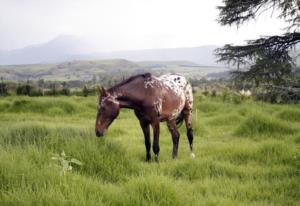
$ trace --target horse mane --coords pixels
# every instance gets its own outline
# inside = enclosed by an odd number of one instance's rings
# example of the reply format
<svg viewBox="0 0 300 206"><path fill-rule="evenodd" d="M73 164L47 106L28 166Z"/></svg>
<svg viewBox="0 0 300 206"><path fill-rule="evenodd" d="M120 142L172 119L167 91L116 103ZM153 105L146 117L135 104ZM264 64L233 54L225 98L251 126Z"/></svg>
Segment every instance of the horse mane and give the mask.
<svg viewBox="0 0 300 206"><path fill-rule="evenodd" d="M116 89L117 88L129 83L134 80L141 77L145 78L149 78L153 76L152 75L151 73L146 73L142 74L139 74L132 76L127 79L126 79L110 88L109 90L108 88L108 91L112 91Z"/></svg>

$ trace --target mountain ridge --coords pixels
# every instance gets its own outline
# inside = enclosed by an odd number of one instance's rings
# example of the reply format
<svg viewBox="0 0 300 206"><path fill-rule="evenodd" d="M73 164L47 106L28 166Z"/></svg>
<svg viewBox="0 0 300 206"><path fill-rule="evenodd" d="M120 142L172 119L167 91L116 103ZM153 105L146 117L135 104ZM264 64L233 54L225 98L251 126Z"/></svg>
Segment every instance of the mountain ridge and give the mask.
<svg viewBox="0 0 300 206"><path fill-rule="evenodd" d="M76 60L113 59L126 59L132 61L189 61L200 65L211 66L223 66L220 64L216 63L216 58L214 55L214 50L219 46L211 45L206 45L195 47L162 48L158 49L125 50L121 51L103 52L93 52L91 48L93 47L92 43L75 36L61 35L47 42L28 46L20 49L6 51L0 50L0 65L36 64L47 63L57 63Z"/></svg>

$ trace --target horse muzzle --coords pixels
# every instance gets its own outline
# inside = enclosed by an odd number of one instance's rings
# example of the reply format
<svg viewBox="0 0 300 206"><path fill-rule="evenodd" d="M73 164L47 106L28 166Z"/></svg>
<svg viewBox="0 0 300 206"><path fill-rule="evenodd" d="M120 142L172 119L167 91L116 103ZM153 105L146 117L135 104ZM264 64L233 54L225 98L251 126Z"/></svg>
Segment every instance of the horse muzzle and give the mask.
<svg viewBox="0 0 300 206"><path fill-rule="evenodd" d="M96 136L98 137L102 137L104 134L104 132L102 132L96 131Z"/></svg>

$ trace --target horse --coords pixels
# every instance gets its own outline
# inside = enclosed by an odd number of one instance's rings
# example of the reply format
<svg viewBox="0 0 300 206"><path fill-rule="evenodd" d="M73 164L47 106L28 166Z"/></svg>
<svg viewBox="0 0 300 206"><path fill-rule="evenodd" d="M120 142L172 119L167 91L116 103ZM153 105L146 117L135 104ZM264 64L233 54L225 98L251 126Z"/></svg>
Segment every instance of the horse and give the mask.
<svg viewBox="0 0 300 206"><path fill-rule="evenodd" d="M155 155L155 161L158 161L159 151L160 151L159 140L160 122L166 122L168 128L171 134L173 142L173 150L172 155L173 159L177 159L179 139L180 135L177 126L185 120L185 122L191 155L194 159L193 146L192 111L193 101L192 87L183 76L173 74L156 77L149 73L146 73L133 76L114 86L107 90L102 87L99 87L99 98L97 111L95 132L97 137L103 136L105 132L116 117L118 116L120 109L125 108L132 109L138 119L144 135L146 154L146 161L151 161L151 156L150 151L151 147L150 134L150 125L152 126L153 132L153 146L152 148Z"/></svg>

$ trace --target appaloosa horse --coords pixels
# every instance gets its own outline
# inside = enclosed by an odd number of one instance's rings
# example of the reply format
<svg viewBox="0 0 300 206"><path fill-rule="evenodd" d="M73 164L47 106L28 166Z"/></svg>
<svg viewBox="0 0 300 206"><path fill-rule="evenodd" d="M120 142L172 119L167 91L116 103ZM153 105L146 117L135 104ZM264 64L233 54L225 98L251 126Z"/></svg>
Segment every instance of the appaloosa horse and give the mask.
<svg viewBox="0 0 300 206"><path fill-rule="evenodd" d="M180 135L177 129L177 124L185 120L187 131L187 136L189 141L192 159L195 156L193 152L192 112L193 100L192 89L190 85L183 76L175 75L164 75L160 77L153 76L149 73L133 76L117 85L107 90L102 87L100 91L98 110L96 121L96 134L98 137L103 135L106 130L112 122L118 115L121 108L128 108L133 109L135 114L139 120L142 129L144 134L146 151L146 161L151 160L150 150L151 146L150 137L150 130L149 125L152 125L154 137L153 142L153 151L155 155L155 160L157 161L160 148L159 147L159 138L160 122L166 121L173 140L173 158L175 159L177 156L179 140Z"/></svg>

